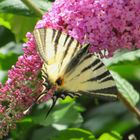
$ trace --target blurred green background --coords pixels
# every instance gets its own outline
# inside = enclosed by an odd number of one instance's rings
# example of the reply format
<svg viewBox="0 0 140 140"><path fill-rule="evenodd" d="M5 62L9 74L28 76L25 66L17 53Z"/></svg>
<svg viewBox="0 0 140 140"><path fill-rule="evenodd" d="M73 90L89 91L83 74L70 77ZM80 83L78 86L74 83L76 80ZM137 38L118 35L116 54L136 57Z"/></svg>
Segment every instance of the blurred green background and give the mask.
<svg viewBox="0 0 140 140"><path fill-rule="evenodd" d="M47 103L43 103L39 105L34 106L30 114L17 123L17 128L9 132L8 136L3 139L6 140L93 140L97 139L102 140L118 140L123 139L119 136L125 136L125 134L129 132L136 133L136 131L140 131L140 128L136 128L140 124L135 116L135 115L128 111L127 107L119 101L114 102L110 102L96 99L92 97L83 96L77 99L72 99L68 97L64 100L60 100L46 120L45 117L47 111L51 103L51 101ZM22 44L27 41L25 37L26 32L32 32L36 23L40 18L35 15L24 3L19 0L12 0L12 2L9 0L0 0L0 80L3 84L7 78L7 72L16 62L19 56L23 54L22 49ZM104 61L110 70L118 73L117 78L121 91L125 93L127 98L135 104L137 103L137 107L140 107L139 99L140 85L140 51L136 50L129 52L126 50L119 50L114 57ZM53 1L41 0L32 0L37 6L45 12L51 5ZM138 138L140 134L135 134ZM135 127L137 130L132 131Z"/></svg>

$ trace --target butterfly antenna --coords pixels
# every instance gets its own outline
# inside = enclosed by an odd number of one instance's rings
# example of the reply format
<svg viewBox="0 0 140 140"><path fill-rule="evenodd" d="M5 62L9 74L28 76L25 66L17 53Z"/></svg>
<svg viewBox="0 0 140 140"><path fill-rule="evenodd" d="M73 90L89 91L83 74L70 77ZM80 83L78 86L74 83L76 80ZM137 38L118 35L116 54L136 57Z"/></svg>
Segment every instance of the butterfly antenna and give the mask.
<svg viewBox="0 0 140 140"><path fill-rule="evenodd" d="M54 96L52 99L52 104L47 113L45 117L46 118L47 118L49 114L52 110L55 105L58 98L59 97Z"/></svg>

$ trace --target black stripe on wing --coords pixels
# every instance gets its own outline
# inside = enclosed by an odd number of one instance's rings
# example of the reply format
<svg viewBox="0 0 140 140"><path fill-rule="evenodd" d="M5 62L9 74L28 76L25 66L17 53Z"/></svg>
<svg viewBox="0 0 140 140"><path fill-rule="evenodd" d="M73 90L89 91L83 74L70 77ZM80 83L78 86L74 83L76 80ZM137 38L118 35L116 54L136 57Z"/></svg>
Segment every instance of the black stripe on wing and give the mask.
<svg viewBox="0 0 140 140"><path fill-rule="evenodd" d="M73 57L71 61L68 65L65 72L66 73L72 72L74 70L81 60L82 57L87 53L89 45L84 46L86 47L81 48L77 54Z"/></svg>
<svg viewBox="0 0 140 140"><path fill-rule="evenodd" d="M67 34L63 45L64 47L69 37L69 35Z"/></svg>
<svg viewBox="0 0 140 140"><path fill-rule="evenodd" d="M54 41L55 55L57 52L57 50L58 46L57 46L62 33L62 31L58 30L55 38ZM55 32L56 32L56 31L55 30Z"/></svg>
<svg viewBox="0 0 140 140"><path fill-rule="evenodd" d="M105 71L99 75L98 75L95 77L93 77L83 82L87 82L98 81L101 83L106 81L113 80L113 79L109 71L107 70Z"/></svg>
<svg viewBox="0 0 140 140"><path fill-rule="evenodd" d="M89 53L88 53L82 58L81 59L79 63L78 62L79 65L88 59L92 57L93 54Z"/></svg>
<svg viewBox="0 0 140 140"><path fill-rule="evenodd" d="M108 94L112 96L114 95L118 96L116 95L118 91L117 90L116 86L110 86L112 87L108 87L94 90L89 90L88 93L89 91L92 95L92 93L95 94L93 93L98 94L105 94L103 95L108 96Z"/></svg>
<svg viewBox="0 0 140 140"><path fill-rule="evenodd" d="M79 48L77 47L81 46L79 42L77 41L75 48L73 52L72 57L73 57Z"/></svg>
<svg viewBox="0 0 140 140"><path fill-rule="evenodd" d="M117 100L118 97L117 96L118 91L116 87L117 86L111 86L113 87L109 87L100 89L85 91L77 91L82 95L89 95L94 96L101 99L113 100Z"/></svg>
<svg viewBox="0 0 140 140"><path fill-rule="evenodd" d="M67 48L64 54L63 59L63 61L66 56L72 43L74 39L75 38L70 37L69 41L66 47Z"/></svg>
<svg viewBox="0 0 140 140"><path fill-rule="evenodd" d="M43 49L45 49L46 45L45 45L46 34L46 30L43 30L42 28L43 33L44 31L44 37L41 33L40 36L43 36L41 37L45 39L43 40L42 41L44 44L43 45Z"/></svg>
<svg viewBox="0 0 140 140"><path fill-rule="evenodd" d="M105 65L101 62L101 59L100 61L101 63L95 68L91 70L95 71L99 69ZM99 59L98 58L98 60L99 60Z"/></svg>
<svg viewBox="0 0 140 140"><path fill-rule="evenodd" d="M72 43L74 40L74 38L73 38L68 35L67 34L64 44L67 46L63 46L67 48L66 49L64 53L60 67L63 65L64 60L67 55ZM67 40L68 41L69 38L69 41L67 45L66 44Z"/></svg>
<svg viewBox="0 0 140 140"><path fill-rule="evenodd" d="M37 49L39 53L43 60L47 63L45 53L45 44L46 34L46 30L44 29L35 29L33 32L34 37L37 47Z"/></svg>
<svg viewBox="0 0 140 140"><path fill-rule="evenodd" d="M41 40L43 49L44 49L45 45L46 32L44 29L42 29L38 30L39 34L38 34Z"/></svg>
<svg viewBox="0 0 140 140"><path fill-rule="evenodd" d="M101 82L105 82L110 80L114 80L112 76L111 75L107 77L102 79Z"/></svg>
<svg viewBox="0 0 140 140"><path fill-rule="evenodd" d="M56 32L56 30L52 29L53 33L52 34L52 40L51 41L53 42Z"/></svg>
<svg viewBox="0 0 140 140"><path fill-rule="evenodd" d="M101 62L99 59L95 59L95 61L92 61L94 62L83 69L81 70L81 74L82 73L94 67ZM98 68L96 66L96 68L94 70ZM101 63L100 65L102 65Z"/></svg>
<svg viewBox="0 0 140 140"><path fill-rule="evenodd" d="M97 66L97 65L101 65L98 63L101 63L100 59L95 59L95 61L94 61L90 64L81 70L81 72L73 77L71 80L75 79L74 78L78 77L88 70L91 69L93 72L93 66L95 70ZM79 66L81 64L88 59L89 59L94 55L92 54L85 54L85 55L80 61L78 64ZM85 80L84 82L86 82Z"/></svg>

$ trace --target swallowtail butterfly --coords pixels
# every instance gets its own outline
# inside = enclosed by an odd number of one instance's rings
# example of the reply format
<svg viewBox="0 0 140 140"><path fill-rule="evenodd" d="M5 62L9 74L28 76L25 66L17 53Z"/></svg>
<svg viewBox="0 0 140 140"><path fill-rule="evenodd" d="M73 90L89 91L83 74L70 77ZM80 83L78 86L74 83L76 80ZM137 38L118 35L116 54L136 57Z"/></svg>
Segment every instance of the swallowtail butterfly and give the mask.
<svg viewBox="0 0 140 140"><path fill-rule="evenodd" d="M46 29L35 29L33 33L37 48L39 54L44 63L42 67L42 75L45 81L48 85L51 88L55 86L57 90L52 98L53 100L53 104L50 110L52 109L52 108L55 104L57 99L59 98L63 98L63 99L67 96L73 97L75 96L79 96L85 94L93 95L97 97L106 97L110 99L116 99L117 97L117 91L116 86L114 80L112 76L103 63L97 56L88 52L89 45L82 45L76 40L72 37L65 33L59 30L56 30L48 28Z"/></svg>

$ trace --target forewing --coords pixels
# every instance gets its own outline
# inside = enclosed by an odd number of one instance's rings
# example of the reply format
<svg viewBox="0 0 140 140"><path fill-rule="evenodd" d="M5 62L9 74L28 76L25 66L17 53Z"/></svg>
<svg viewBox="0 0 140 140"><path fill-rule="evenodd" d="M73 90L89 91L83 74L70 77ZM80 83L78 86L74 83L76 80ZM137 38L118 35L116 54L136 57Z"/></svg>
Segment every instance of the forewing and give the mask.
<svg viewBox="0 0 140 140"><path fill-rule="evenodd" d="M117 98L117 91L114 79L101 60L92 54L88 54L86 50L86 46L85 48L82 48L78 53L72 60L68 66L65 72L64 77L64 85L62 86L63 90L69 91L70 92L74 94L76 93L83 94L90 94L99 97L103 98L105 97L113 99ZM79 57L80 56L82 57Z"/></svg>
<svg viewBox="0 0 140 140"><path fill-rule="evenodd" d="M35 29L33 33L37 47L37 49L40 55L44 62L42 69L43 69L43 73L46 72L46 74L51 82L54 83L59 76L64 74L63 73L65 68L71 60L77 53L81 48L82 46L79 42L63 32L59 31L61 30L56 30L48 28L47 29L41 28L43 29Z"/></svg>
<svg viewBox="0 0 140 140"><path fill-rule="evenodd" d="M39 54L44 61L46 62L48 61L46 61L47 59L47 58L45 54L45 39L46 33L44 29L35 29L33 32L34 38L36 43L37 49L39 53Z"/></svg>
<svg viewBox="0 0 140 140"><path fill-rule="evenodd" d="M48 28L47 29L41 28L43 29L35 29L34 32L33 32L37 47L39 53L41 57L46 63L48 65L55 64L56 62L59 66L59 71L62 71L67 64L71 61L71 59L78 51L82 46L82 45L78 44L80 43L68 35L64 33L61 31Z"/></svg>

